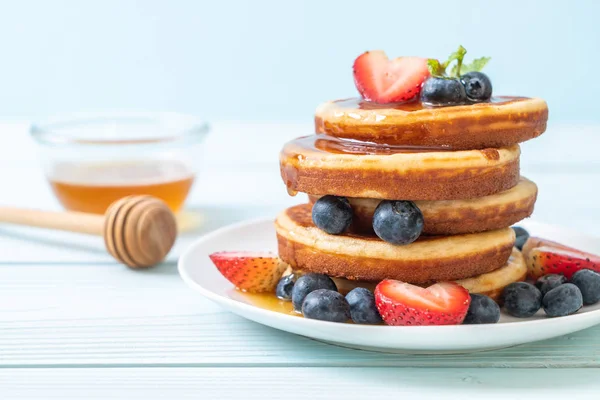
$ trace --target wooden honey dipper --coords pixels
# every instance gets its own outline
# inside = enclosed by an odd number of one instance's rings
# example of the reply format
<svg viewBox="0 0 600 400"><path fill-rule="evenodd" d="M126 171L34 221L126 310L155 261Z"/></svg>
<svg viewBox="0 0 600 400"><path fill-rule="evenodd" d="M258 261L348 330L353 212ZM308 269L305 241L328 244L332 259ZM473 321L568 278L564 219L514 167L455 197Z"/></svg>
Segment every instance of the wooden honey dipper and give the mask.
<svg viewBox="0 0 600 400"><path fill-rule="evenodd" d="M174 244L177 234L177 228L175 218L172 212L164 202L152 196L129 196L116 201L110 205L104 216L78 212L55 212L5 207L0 207L0 222L54 229L103 236L106 247L109 253L120 262L132 268L143 268L152 266L164 260Z"/></svg>

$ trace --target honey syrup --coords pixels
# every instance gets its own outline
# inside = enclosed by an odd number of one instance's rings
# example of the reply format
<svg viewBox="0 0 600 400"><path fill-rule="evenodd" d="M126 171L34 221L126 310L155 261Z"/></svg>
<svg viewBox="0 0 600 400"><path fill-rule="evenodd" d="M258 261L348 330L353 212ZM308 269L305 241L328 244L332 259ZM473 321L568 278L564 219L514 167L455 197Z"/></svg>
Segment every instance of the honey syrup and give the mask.
<svg viewBox="0 0 600 400"><path fill-rule="evenodd" d="M68 210L100 214L105 212L111 203L123 197L131 195L151 195L163 200L174 211L178 211L182 206L194 181L194 175L186 165L179 161L165 160L147 160L143 161L100 163L61 163L54 166L50 172L48 178L53 191L62 205Z"/></svg>
<svg viewBox="0 0 600 400"><path fill-rule="evenodd" d="M291 301L279 299L274 293L253 293L243 292L233 288L230 293L230 297L251 305L268 310L289 315L302 317L302 313L295 312Z"/></svg>
<svg viewBox="0 0 600 400"><path fill-rule="evenodd" d="M359 109L364 110L380 110L393 109L408 112L418 111L428 109L432 110L447 109L450 107L439 107L427 105L418 101L412 101L400 103L394 103L380 104L362 99L363 98L350 98L348 99L337 100L332 102L337 108L345 110ZM484 106L490 103L498 105L506 104L526 99L525 97L513 96L494 96L489 101L471 104L464 104L453 106L454 107L474 107Z"/></svg>
<svg viewBox="0 0 600 400"><path fill-rule="evenodd" d="M289 142L293 149L300 149L304 153L315 153L313 152L340 154L357 155L390 155L404 153L446 152L453 150L448 146L418 146L381 144L348 139L344 139L322 134L318 134L296 138ZM299 153L294 153L290 155L298 159L304 156Z"/></svg>
<svg viewBox="0 0 600 400"><path fill-rule="evenodd" d="M289 300L284 300L279 298L273 293L249 293L236 289L232 289L229 293L230 297L248 304L267 310L288 315L302 317L301 313L294 310L292 302ZM336 284L338 290L341 294L345 295L355 288L362 287L374 292L376 284L372 282L352 281L341 278L332 278Z"/></svg>

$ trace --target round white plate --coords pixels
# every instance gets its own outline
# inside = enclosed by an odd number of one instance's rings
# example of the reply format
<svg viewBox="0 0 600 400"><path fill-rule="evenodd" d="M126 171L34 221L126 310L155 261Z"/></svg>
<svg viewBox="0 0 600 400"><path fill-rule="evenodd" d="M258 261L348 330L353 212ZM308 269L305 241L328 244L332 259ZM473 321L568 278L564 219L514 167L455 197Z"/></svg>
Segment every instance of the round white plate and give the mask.
<svg viewBox="0 0 600 400"><path fill-rule="evenodd" d="M262 219L239 223L222 228L200 238L187 249L180 258L178 266L181 277L191 288L230 311L250 320L281 330L342 346L372 351L414 353L464 353L502 348L556 337L578 331L600 323L600 304L585 307L574 315L557 318L546 318L542 311L532 318L519 319L503 314L499 323L491 325L419 326L396 327L333 323L307 319L264 309L250 304L241 296L237 296L230 283L222 277L208 257L210 253L218 251L277 251L273 219ZM567 229L525 220L521 225L533 235L546 238L596 254L600 253L600 239L584 235Z"/></svg>

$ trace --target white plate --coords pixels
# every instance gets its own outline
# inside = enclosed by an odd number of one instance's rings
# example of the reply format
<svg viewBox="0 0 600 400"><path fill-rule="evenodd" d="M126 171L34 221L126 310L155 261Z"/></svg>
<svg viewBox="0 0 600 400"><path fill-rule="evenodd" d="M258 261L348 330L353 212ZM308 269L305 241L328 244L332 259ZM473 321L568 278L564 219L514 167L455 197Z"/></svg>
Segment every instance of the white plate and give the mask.
<svg viewBox="0 0 600 400"><path fill-rule="evenodd" d="M230 311L250 320L281 330L342 346L372 351L414 353L463 353L501 348L552 338L578 331L600 323L600 304L585 307L576 314L567 317L547 318L542 311L532 318L518 319L503 314L500 322L493 325L422 326L399 327L344 324L305 319L268 310L250 304L241 296L236 296L231 284L221 275L208 258L209 253L226 250L277 251L273 219L261 219L228 226L201 237L188 248L180 258L178 266L181 277L191 288ZM519 224L526 228L532 235L539 236L594 253L600 253L600 239L584 235L567 229L529 221Z"/></svg>

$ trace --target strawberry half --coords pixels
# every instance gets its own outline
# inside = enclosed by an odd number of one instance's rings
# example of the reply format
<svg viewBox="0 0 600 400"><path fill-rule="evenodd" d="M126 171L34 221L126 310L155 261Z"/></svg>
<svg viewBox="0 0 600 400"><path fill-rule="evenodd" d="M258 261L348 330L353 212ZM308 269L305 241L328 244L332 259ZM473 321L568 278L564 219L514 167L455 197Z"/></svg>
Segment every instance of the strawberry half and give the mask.
<svg viewBox="0 0 600 400"><path fill-rule="evenodd" d="M451 282L443 282L424 288L399 281L387 279L379 283L375 290L375 299L378 310L386 324L391 325L455 325L463 322L470 304L470 296L468 291L458 284Z"/></svg>
<svg viewBox="0 0 600 400"><path fill-rule="evenodd" d="M414 98L420 94L422 84L430 75L427 65L427 59L418 57L399 57L390 61L383 51L377 50L365 52L356 59L353 66L354 79L356 87L363 98L367 100L379 103L405 102Z"/></svg>
<svg viewBox="0 0 600 400"><path fill-rule="evenodd" d="M248 292L263 292L274 291L277 284L283 273L288 266L275 255L267 252L218 252L210 255L210 258L222 275L239 289Z"/></svg>
<svg viewBox="0 0 600 400"><path fill-rule="evenodd" d="M541 238L537 237L529 237L523 246L522 251L524 257L527 257L531 251L535 248L546 246L552 247L557 249L561 249L573 251L577 251L576 249L566 246L556 242Z"/></svg>
<svg viewBox="0 0 600 400"><path fill-rule="evenodd" d="M592 254L587 253L560 245L557 247L549 245L545 245L530 249L526 257L526 261L529 279L535 279L548 274L563 274L568 280L576 272L582 269L590 269L600 273L600 257Z"/></svg>

